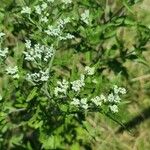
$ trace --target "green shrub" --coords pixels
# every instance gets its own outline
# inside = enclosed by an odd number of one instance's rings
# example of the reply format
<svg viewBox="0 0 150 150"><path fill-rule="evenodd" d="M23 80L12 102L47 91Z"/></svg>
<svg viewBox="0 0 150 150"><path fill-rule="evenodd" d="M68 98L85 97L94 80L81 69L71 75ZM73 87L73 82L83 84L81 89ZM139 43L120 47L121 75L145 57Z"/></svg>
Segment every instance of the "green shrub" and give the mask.
<svg viewBox="0 0 150 150"><path fill-rule="evenodd" d="M131 7L139 1L115 1L116 6L112 5L110 1L88 0L33 0L31 1L18 0L14 1L3 1L0 11L1 28L0 37L0 75L1 79L0 112L0 149L68 149L68 145L72 149L80 149L80 146L87 147L83 140L81 143L78 133L87 130L86 116L98 112L109 117L118 123L120 123L118 110L125 103L120 100L125 99L126 89L121 86L126 86L123 81L128 81L129 76L128 71L124 64L128 60L136 60L148 65L141 53L146 50L145 46L149 40L150 34L149 28L138 22L134 16ZM129 34L131 41L125 41L123 31Z"/></svg>

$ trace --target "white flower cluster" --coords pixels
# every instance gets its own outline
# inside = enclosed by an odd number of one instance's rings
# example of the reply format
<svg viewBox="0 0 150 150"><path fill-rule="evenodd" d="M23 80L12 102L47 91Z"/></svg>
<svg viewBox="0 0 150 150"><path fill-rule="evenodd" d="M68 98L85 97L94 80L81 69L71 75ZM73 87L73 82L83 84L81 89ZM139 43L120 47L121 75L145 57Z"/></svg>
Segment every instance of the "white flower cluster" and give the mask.
<svg viewBox="0 0 150 150"><path fill-rule="evenodd" d="M53 0L47 0L47 2L49 2L53 3L55 1Z"/></svg>
<svg viewBox="0 0 150 150"><path fill-rule="evenodd" d="M43 2L43 4L35 6L35 12L40 15L41 15L42 11L43 11L48 7L47 3Z"/></svg>
<svg viewBox="0 0 150 150"><path fill-rule="evenodd" d="M126 94L126 89L121 87L119 87L116 85L115 85L113 90L114 91L109 94L108 95L107 97L102 94L100 96L96 96L96 97L91 99L91 100L96 106L100 106L104 103L108 103L108 106L111 112L116 113L118 112L118 108L117 104L120 103L121 99L120 95Z"/></svg>
<svg viewBox="0 0 150 150"><path fill-rule="evenodd" d="M106 98L102 93L100 96L96 96L96 97L91 99L92 102L97 106L101 106L103 102L106 102Z"/></svg>
<svg viewBox="0 0 150 150"><path fill-rule="evenodd" d="M114 103L120 103L121 98L120 97L121 93L122 95L126 94L126 89L121 87L119 87L116 85L115 85L112 93L109 94L107 99L108 99L109 102Z"/></svg>
<svg viewBox="0 0 150 150"><path fill-rule="evenodd" d="M64 4L68 4L72 3L72 0L61 0Z"/></svg>
<svg viewBox="0 0 150 150"><path fill-rule="evenodd" d="M49 5L45 2L44 1L41 5L37 5L33 8L35 8L35 13L39 15L39 18L41 22L43 22L47 23L49 19L48 20L49 12L48 14L46 10L48 6Z"/></svg>
<svg viewBox="0 0 150 150"><path fill-rule="evenodd" d="M88 109L91 103L92 105L92 103L97 107L101 107L103 103L104 104L107 104L109 109L110 109L111 112L116 113L119 111L117 104L119 103L121 99L119 95L120 94L124 94L126 93L126 89L121 87L117 87L115 84L113 93L109 94L108 96L104 96L102 93L100 96L96 96L96 97L90 99L89 104L87 104L87 98L84 98L80 100L77 98L73 98L72 102L71 103L71 104L76 106L77 107L81 107L85 109ZM114 93L117 89L117 94L114 94Z"/></svg>
<svg viewBox="0 0 150 150"><path fill-rule="evenodd" d="M33 12L35 12L38 16L39 14L39 19L42 23L43 22L47 23L48 21L48 17L49 15L46 10L48 6L48 3L44 2L41 2L43 3L35 6L34 5L34 10L31 10L31 8L27 6L23 7L21 11L22 14L29 14L29 15ZM49 2L53 3L55 1L53 0L47 0L47 2Z"/></svg>
<svg viewBox="0 0 150 150"><path fill-rule="evenodd" d="M120 103L121 99L120 95L123 95L127 93L125 92L127 92L125 88L121 87L119 87L116 85L114 85L114 87L113 92L108 95L107 100L110 104L109 106L110 110L114 113L118 112L118 108L117 104Z"/></svg>
<svg viewBox="0 0 150 150"><path fill-rule="evenodd" d="M119 95L120 94L124 94L126 93L126 89L121 87L119 87L115 85L114 87L114 91L107 96L104 96L102 93L100 96L96 96L96 97L90 99L88 103L87 102L87 98L83 98L80 100L77 98L73 98L72 102L69 104L71 104L77 107L82 107L84 109L88 109L90 105L90 104L94 104L97 107L101 107L102 109L101 105L102 107L102 104L104 104L108 105L108 109L109 108L111 112L116 113L119 111L118 108L117 104L119 103L121 99ZM115 92L117 93L114 93Z"/></svg>
<svg viewBox="0 0 150 150"><path fill-rule="evenodd" d="M8 52L8 48L3 48L5 49L1 48L1 44L0 46L0 59L8 57L7 56ZM0 33L0 41L4 35L5 37L5 33L1 32Z"/></svg>
<svg viewBox="0 0 150 150"><path fill-rule="evenodd" d="M85 10L81 15L81 19L84 23L89 24L89 10Z"/></svg>
<svg viewBox="0 0 150 150"><path fill-rule="evenodd" d="M83 75L82 74L79 80L74 80L76 81L71 82L72 86L72 90L76 91L74 92L78 92L82 89L81 88L85 86L85 81L84 83L85 76Z"/></svg>
<svg viewBox="0 0 150 150"><path fill-rule="evenodd" d="M122 87L118 87L117 85L114 85L114 93L117 94L126 94L127 93L126 89Z"/></svg>
<svg viewBox="0 0 150 150"><path fill-rule="evenodd" d="M6 69L6 73L9 75L11 75L14 79L18 79L19 77L18 71L18 67L16 66L14 67L9 67Z"/></svg>
<svg viewBox="0 0 150 150"><path fill-rule="evenodd" d="M68 87L69 87L69 82L64 79L63 80L62 82L58 81L57 84L59 86L55 87L54 92L55 96L59 96L57 95L61 94L66 95ZM62 95L60 95L60 96L61 96Z"/></svg>
<svg viewBox="0 0 150 150"><path fill-rule="evenodd" d="M54 50L53 45L50 47L48 47L44 45L36 44L32 47L31 46L31 42L30 40L26 40L26 44L25 42L26 48L29 50L27 51L22 52L25 54L25 60L33 62L39 61L37 60L41 61L43 60L44 62L48 62L49 60L53 55L54 54Z"/></svg>
<svg viewBox="0 0 150 150"><path fill-rule="evenodd" d="M75 36L69 33L68 33L64 36L60 36L59 39L62 40L67 40L75 38L73 37Z"/></svg>
<svg viewBox="0 0 150 150"><path fill-rule="evenodd" d="M88 106L89 107L87 102L87 98L83 98L80 100L76 98L73 98L73 102L72 100L71 104L77 106L75 107L80 107L86 110L87 108L88 110Z"/></svg>
<svg viewBox="0 0 150 150"><path fill-rule="evenodd" d="M93 75L95 72L95 68L93 67L86 66L85 69L85 73L88 75Z"/></svg>
<svg viewBox="0 0 150 150"><path fill-rule="evenodd" d="M49 71L48 70L44 71L40 70L39 72L33 73L29 74L31 73L28 73L26 79L29 81L31 81L35 83L42 82L44 82L48 80L49 78Z"/></svg>
<svg viewBox="0 0 150 150"><path fill-rule="evenodd" d="M119 111L118 108L119 107L115 104L111 105L109 107L111 111L111 112L116 113Z"/></svg>
<svg viewBox="0 0 150 150"><path fill-rule="evenodd" d="M1 32L0 33L0 40L4 35L5 37L5 33Z"/></svg>
<svg viewBox="0 0 150 150"><path fill-rule="evenodd" d="M48 22L48 18L49 14L47 12L46 16L42 16L40 19L41 22L43 22L47 23Z"/></svg>
<svg viewBox="0 0 150 150"><path fill-rule="evenodd" d="M8 53L8 48L1 49L0 47L0 58L6 58Z"/></svg>
<svg viewBox="0 0 150 150"><path fill-rule="evenodd" d="M60 41L61 40L73 39L74 37L72 34L68 33L63 33L63 30L66 24L70 22L70 18L66 17L68 18L63 19L59 19L59 20L56 25L57 26L48 25L48 29L46 30L45 31L46 34L53 37L57 37Z"/></svg>
<svg viewBox="0 0 150 150"><path fill-rule="evenodd" d="M27 6L26 6L22 8L21 13L24 14L31 14L31 8L30 8Z"/></svg>
<svg viewBox="0 0 150 150"><path fill-rule="evenodd" d="M45 30L45 33L49 34L48 35L57 37L61 35L61 31L59 27L57 28L51 25L49 25L47 30Z"/></svg>
<svg viewBox="0 0 150 150"><path fill-rule="evenodd" d="M77 96L78 95L74 94L74 97L70 103L72 105L73 105L78 108L82 108L86 110L89 108L93 108L93 106L97 107L98 109L99 107L104 108L101 106L107 106L107 107L112 113L116 113L119 111L118 108L118 104L120 103L121 99L121 95L127 94L126 93L126 89L122 87L117 87L119 86L115 85L114 84L113 91L107 95L102 94L98 96L93 97L89 99L88 97L82 98L77 98ZM55 96L60 98L60 96L65 96L67 95L67 91L70 86L71 88L71 89L74 93L77 92L79 97L80 97L79 93L81 90L85 85L85 80L86 82L85 75L93 75L95 72L95 68L93 67L86 66L84 72L85 70L85 74L81 74L80 79L76 80L73 81L69 83L68 81L64 80L62 82L58 81L57 83L57 87L55 87L54 92L54 94Z"/></svg>
<svg viewBox="0 0 150 150"><path fill-rule="evenodd" d="M70 22L70 18L68 17L64 19L59 19L57 23L58 27L60 28L64 28L66 24Z"/></svg>

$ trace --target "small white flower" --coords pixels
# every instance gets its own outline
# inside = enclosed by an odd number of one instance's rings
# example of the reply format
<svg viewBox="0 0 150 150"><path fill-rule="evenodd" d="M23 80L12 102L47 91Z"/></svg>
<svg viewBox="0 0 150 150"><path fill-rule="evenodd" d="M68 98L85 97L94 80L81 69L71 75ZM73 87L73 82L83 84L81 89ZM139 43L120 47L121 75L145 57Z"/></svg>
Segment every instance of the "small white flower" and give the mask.
<svg viewBox="0 0 150 150"><path fill-rule="evenodd" d="M103 102L106 102L107 101L106 97L102 94L101 93L100 98Z"/></svg>
<svg viewBox="0 0 150 150"><path fill-rule="evenodd" d="M88 104L85 104L80 106L83 107L81 108L88 109L89 105L88 107Z"/></svg>
<svg viewBox="0 0 150 150"><path fill-rule="evenodd" d="M93 75L95 71L95 68L93 67L86 66L85 69L85 73L88 75Z"/></svg>
<svg viewBox="0 0 150 150"><path fill-rule="evenodd" d="M9 74L14 74L18 72L18 67L16 66L14 67L8 67L6 70L8 75Z"/></svg>
<svg viewBox="0 0 150 150"><path fill-rule="evenodd" d="M75 36L69 33L67 33L66 38L67 39L73 39L74 37Z"/></svg>
<svg viewBox="0 0 150 150"><path fill-rule="evenodd" d="M49 2L53 3L55 1L53 0L47 0L47 2Z"/></svg>
<svg viewBox="0 0 150 150"><path fill-rule="evenodd" d="M119 90L121 94L126 94L127 92L125 88L120 87Z"/></svg>
<svg viewBox="0 0 150 150"><path fill-rule="evenodd" d="M117 94L126 94L126 89L121 87L119 87L116 85L114 85L114 93Z"/></svg>
<svg viewBox="0 0 150 150"><path fill-rule="evenodd" d="M74 80L76 81L71 82L72 86L72 89L77 92L78 91L80 91L82 87L86 86L85 85L84 80L84 75L81 75L80 79L78 80Z"/></svg>
<svg viewBox="0 0 150 150"><path fill-rule="evenodd" d="M72 35L69 33L68 32L66 36L59 36L59 39L62 40L67 40L75 38L74 37L74 35Z"/></svg>
<svg viewBox="0 0 150 150"><path fill-rule="evenodd" d="M57 28L51 25L49 25L47 30L45 30L45 33L49 34L48 35L57 37L61 35L61 31L59 27Z"/></svg>
<svg viewBox="0 0 150 150"><path fill-rule="evenodd" d="M68 17L64 19L59 19L59 21L57 23L60 28L64 28L65 25L70 22L70 18Z"/></svg>
<svg viewBox="0 0 150 150"><path fill-rule="evenodd" d="M79 106L86 110L87 108L88 110L87 98L83 98L80 100L76 98L73 98L73 102L72 100L71 104L76 106L79 107Z"/></svg>
<svg viewBox="0 0 150 150"><path fill-rule="evenodd" d="M82 108L87 109L88 109L87 98L82 98L80 104Z"/></svg>
<svg viewBox="0 0 150 150"><path fill-rule="evenodd" d="M28 81L39 82L40 74L36 73L29 74L29 72L26 77L26 78Z"/></svg>
<svg viewBox="0 0 150 150"><path fill-rule="evenodd" d="M63 0L61 1L65 4L69 4L72 3L72 0Z"/></svg>
<svg viewBox="0 0 150 150"><path fill-rule="evenodd" d="M89 10L85 10L81 15L81 19L84 23L89 24Z"/></svg>
<svg viewBox="0 0 150 150"><path fill-rule="evenodd" d="M48 21L48 19L46 15L45 17L43 17L41 18L41 22L43 22L47 23Z"/></svg>
<svg viewBox="0 0 150 150"><path fill-rule="evenodd" d="M44 2L41 6L42 10L44 10L48 7L47 3Z"/></svg>
<svg viewBox="0 0 150 150"><path fill-rule="evenodd" d="M25 54L25 60L35 62L39 60L41 62L43 60L46 62L48 62L51 57L52 57L54 53L54 49L52 44L50 47L48 47L44 45L36 44L32 47L34 48L31 48L31 42L30 40L26 40L26 44L25 42L26 48L29 50L27 51L22 52Z"/></svg>
<svg viewBox="0 0 150 150"><path fill-rule="evenodd" d="M6 57L8 53L8 48L3 49L5 50L0 49L0 57L6 58Z"/></svg>
<svg viewBox="0 0 150 150"><path fill-rule="evenodd" d="M26 78L29 82L30 81L37 83L40 82L44 82L48 80L49 78L49 74L48 70L44 71L40 70L39 72L33 73L30 74L30 73L27 74Z"/></svg>
<svg viewBox="0 0 150 150"><path fill-rule="evenodd" d="M35 12L40 15L41 15L42 11L41 7L38 5L33 8L35 8Z"/></svg>
<svg viewBox="0 0 150 150"><path fill-rule="evenodd" d="M117 85L114 85L114 93L117 94L119 93L119 89Z"/></svg>
<svg viewBox="0 0 150 150"><path fill-rule="evenodd" d="M16 66L14 67L9 67L6 69L6 73L9 75L13 75L11 76L15 79L18 79L19 78L18 71L18 67Z"/></svg>
<svg viewBox="0 0 150 150"><path fill-rule="evenodd" d="M4 34L6 33L0 32L0 33L0 38L6 35Z"/></svg>
<svg viewBox="0 0 150 150"><path fill-rule="evenodd" d="M115 95L114 103L115 102L116 103L120 103L121 99L119 95Z"/></svg>
<svg viewBox="0 0 150 150"><path fill-rule="evenodd" d="M74 100L70 103L73 105L78 106L80 103L79 99L75 98L72 99Z"/></svg>
<svg viewBox="0 0 150 150"><path fill-rule="evenodd" d="M26 40L25 44L26 48L30 49L31 47L31 41L30 40Z"/></svg>
<svg viewBox="0 0 150 150"><path fill-rule="evenodd" d="M87 98L82 98L81 100L81 104L87 104Z"/></svg>
<svg viewBox="0 0 150 150"><path fill-rule="evenodd" d="M68 87L69 87L69 82L64 79L63 80L62 82L58 81L57 84L58 85L54 90L54 92L55 96L59 96L57 95L62 94L66 95Z"/></svg>
<svg viewBox="0 0 150 150"><path fill-rule="evenodd" d="M110 102L114 102L115 98L114 94L112 93L111 92L108 96L108 101Z"/></svg>
<svg viewBox="0 0 150 150"><path fill-rule="evenodd" d="M121 99L119 95L119 94L114 93L110 93L108 96L108 101L111 103L120 103ZM117 92L116 90L115 92ZM119 92L120 92L120 91L119 90Z"/></svg>
<svg viewBox="0 0 150 150"><path fill-rule="evenodd" d="M102 100L99 96L95 96L97 97L91 99L92 102L97 106L101 106L102 104Z"/></svg>
<svg viewBox="0 0 150 150"><path fill-rule="evenodd" d="M19 78L19 74L17 74L13 75L14 80L15 79L18 79Z"/></svg>
<svg viewBox="0 0 150 150"><path fill-rule="evenodd" d="M48 80L49 78L49 74L48 70L44 71L41 70L40 72L41 76L40 81L44 82Z"/></svg>
<svg viewBox="0 0 150 150"><path fill-rule="evenodd" d="M110 110L114 113L117 113L118 111L118 106L116 105L111 105L109 106Z"/></svg>
<svg viewBox="0 0 150 150"><path fill-rule="evenodd" d="M24 14L31 14L31 8L30 8L26 6L27 7L23 7L21 13Z"/></svg>

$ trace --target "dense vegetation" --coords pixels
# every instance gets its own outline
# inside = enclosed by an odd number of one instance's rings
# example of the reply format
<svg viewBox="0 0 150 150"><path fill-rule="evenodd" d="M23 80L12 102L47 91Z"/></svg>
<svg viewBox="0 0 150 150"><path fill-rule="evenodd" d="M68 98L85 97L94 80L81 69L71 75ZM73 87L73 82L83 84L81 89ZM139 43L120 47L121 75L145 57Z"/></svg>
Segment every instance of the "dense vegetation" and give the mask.
<svg viewBox="0 0 150 150"><path fill-rule="evenodd" d="M122 143L118 144L115 135L116 129L119 125L118 133L126 129L129 134L135 133L130 129L135 126L139 121L132 121L128 124L124 124L132 117L132 110L126 108L134 107L136 103L141 104L141 109L149 104L149 93L150 85L148 81L150 69L149 61L150 23L146 6L147 1L133 0L36 0L1 0L0 11L0 113L0 149L5 150L13 149L17 150L22 149L30 150L51 149L69 149L73 150L86 149L103 149L130 149L131 147ZM144 121L144 117L148 119L150 110L142 111L145 116L138 120ZM143 143L137 148L146 150L150 148L146 143ZM111 138L112 144L106 144L110 140L107 136L109 130L113 133ZM145 12L139 9L141 5ZM143 102L137 100L142 98ZM104 140L104 142L99 141Z"/></svg>

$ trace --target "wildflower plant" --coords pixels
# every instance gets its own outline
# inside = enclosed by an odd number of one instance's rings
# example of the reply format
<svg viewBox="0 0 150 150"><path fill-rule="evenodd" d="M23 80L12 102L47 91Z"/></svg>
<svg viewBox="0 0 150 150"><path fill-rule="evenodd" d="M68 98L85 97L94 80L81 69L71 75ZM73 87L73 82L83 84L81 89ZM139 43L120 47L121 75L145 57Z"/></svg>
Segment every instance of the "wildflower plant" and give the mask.
<svg viewBox="0 0 150 150"><path fill-rule="evenodd" d="M126 17L120 15L109 16L112 12L108 13L104 11L105 7L103 3L98 1L62 0L35 0L31 1L18 2L16 7L12 8L12 16L16 22L12 21L13 33L4 22L4 26L8 27L9 32L17 36L17 42L12 47L7 44L9 34L3 29L7 33L0 32L0 65L2 69L0 76L3 80L0 92L0 102L1 106L0 111L0 149L9 146L12 148L37 149L54 149L65 148L73 143L78 141L78 137L73 135L77 128L81 126L85 128L83 123L88 114L97 112L107 116L116 121L115 117L119 114L120 108L123 104L128 90L124 87L122 82L120 82L120 78L125 80L129 76L127 70L123 65L126 60L134 57L138 58L140 52L135 51L137 47L140 48L141 44L135 46L131 52L122 42L118 34L120 27L129 26L133 26L136 22L134 19L130 20ZM137 33L150 32L147 28L137 24ZM109 38L111 42L116 41L108 46L105 46ZM146 42L150 39L147 35L142 39ZM35 135L35 142L29 139ZM5 139L11 134L15 134L7 140ZM124 7L134 4L127 3ZM137 35L137 40L141 41ZM27 133L31 134L28 137ZM4 17L1 19L4 21Z"/></svg>

